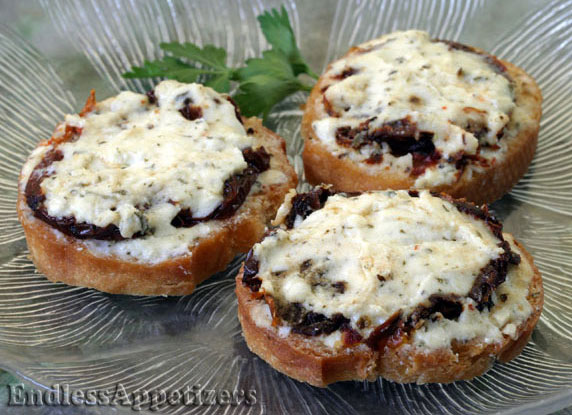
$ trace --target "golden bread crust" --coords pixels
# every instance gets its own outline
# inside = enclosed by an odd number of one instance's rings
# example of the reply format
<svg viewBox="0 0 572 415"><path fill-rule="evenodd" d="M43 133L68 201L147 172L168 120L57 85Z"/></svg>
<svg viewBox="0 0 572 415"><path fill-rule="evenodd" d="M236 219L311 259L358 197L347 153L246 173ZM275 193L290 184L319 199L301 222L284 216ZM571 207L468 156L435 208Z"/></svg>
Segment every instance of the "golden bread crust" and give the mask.
<svg viewBox="0 0 572 415"><path fill-rule="evenodd" d="M504 157L493 164L478 171L466 168L456 182L449 185L435 186L431 190L447 193L456 198L465 198L470 201L479 204L492 202L508 192L526 172L536 149L540 118L542 97L540 89L532 77L516 66L506 61L501 61L507 69L508 75L514 80L516 108L511 118L518 118L520 124L514 127L518 133L512 138ZM302 121L301 132L305 142L303 153L303 159L306 178L313 186L322 183L332 184L337 191L359 191L393 189L409 189L413 187L416 178L407 173L388 172L384 174L368 168L367 164L346 158L339 158L330 152L327 148L316 136L312 127L313 122L326 116L322 103L323 89L328 81L323 75L313 88L307 102ZM345 56L355 52L358 48L352 48ZM477 52L486 53L479 49L475 48Z"/></svg>
<svg viewBox="0 0 572 415"><path fill-rule="evenodd" d="M264 186L261 192L249 195L238 211L230 218L220 221L222 225L208 237L200 239L198 243L189 249L188 254L154 264L149 264L125 261L113 256L99 256L89 251L82 242L72 237L60 233L44 222L34 217L26 202L22 186L20 186L17 207L19 219L24 229L31 257L39 271L52 281L65 283L71 285L88 287L115 294L147 295L185 295L191 293L198 284L216 272L223 270L237 254L245 252L263 236L266 224L273 218L285 195L289 189L296 186L297 177L286 156L285 142L282 138L264 127L258 118L243 118L245 129L253 128L256 145L263 145L272 156L273 169L278 169L286 175L287 180L283 183Z"/></svg>
<svg viewBox="0 0 572 415"><path fill-rule="evenodd" d="M517 356L527 343L540 316L543 303L543 290L541 276L530 255L519 242L514 241L522 254L522 260L529 263L534 273L529 286L528 300L533 310L528 319L518 327L515 339L505 335L500 343L487 344L477 339L465 343L457 342L452 344L451 348L425 352L405 343L395 348L386 347L383 351L373 351L364 345L336 350L330 349L314 338L292 333L282 338L275 327L258 327L252 317L251 309L263 301L255 297L248 287L242 285L242 268L236 278L236 292L238 299L238 315L248 347L255 353L277 370L300 381L306 382L315 386L324 387L333 382L351 380L374 380L379 376L400 383L447 383L459 380L467 380L480 375L490 368L495 360L506 362Z"/></svg>

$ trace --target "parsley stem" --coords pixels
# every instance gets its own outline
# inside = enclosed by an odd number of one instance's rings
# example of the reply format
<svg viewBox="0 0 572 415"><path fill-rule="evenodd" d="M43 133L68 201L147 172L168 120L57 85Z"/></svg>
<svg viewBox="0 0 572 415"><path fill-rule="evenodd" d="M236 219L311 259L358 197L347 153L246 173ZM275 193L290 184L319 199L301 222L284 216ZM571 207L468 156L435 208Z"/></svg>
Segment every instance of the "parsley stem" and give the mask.
<svg viewBox="0 0 572 415"><path fill-rule="evenodd" d="M319 79L319 75L318 75L312 71L312 70L308 68L308 70L307 74L314 79L317 80Z"/></svg>

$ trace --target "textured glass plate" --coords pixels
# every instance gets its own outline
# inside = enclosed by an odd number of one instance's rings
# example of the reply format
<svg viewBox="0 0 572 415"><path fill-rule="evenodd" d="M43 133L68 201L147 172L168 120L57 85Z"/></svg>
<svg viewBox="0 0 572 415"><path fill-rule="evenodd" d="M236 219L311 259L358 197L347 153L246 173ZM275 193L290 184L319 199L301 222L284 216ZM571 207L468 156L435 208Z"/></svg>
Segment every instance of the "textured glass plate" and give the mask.
<svg viewBox="0 0 572 415"><path fill-rule="evenodd" d="M11 25L0 28L0 253L0 363L34 383L48 387L55 383L68 383L74 388L112 390L119 381L129 393L140 388L172 390L197 385L206 389L257 390L257 403L252 406L167 406L159 409L165 413L225 412L230 413L413 413L418 414L547 413L572 404L572 151L572 2L523 1L312 1L148 1L125 0L83 1L42 0L29 6L38 11L33 30L21 30L16 2L3 6L3 22ZM15 216L16 184L21 163L39 139L48 137L64 113L78 111L90 87L97 87L99 99L125 88L144 92L152 83L122 80L120 73L146 59L159 57L158 42L173 40L215 44L227 48L231 65L258 54L266 46L254 19L259 12L282 2L286 5L303 52L316 71L323 69L328 61L344 53L349 46L396 29L421 28L436 36L479 46L524 68L538 80L544 95L544 112L537 153L528 173L509 195L493 205L494 211L505 221L505 227L528 247L544 277L546 306L531 341L520 357L508 364L498 365L479 379L447 385L400 385L380 380L373 383L343 382L321 390L282 376L247 350L237 319L233 285L240 258L236 259L227 270L202 283L193 295L179 298L117 296L48 282L29 261L24 236ZM305 95L298 94L276 108L267 123L287 140L291 160L303 179L299 125Z"/></svg>

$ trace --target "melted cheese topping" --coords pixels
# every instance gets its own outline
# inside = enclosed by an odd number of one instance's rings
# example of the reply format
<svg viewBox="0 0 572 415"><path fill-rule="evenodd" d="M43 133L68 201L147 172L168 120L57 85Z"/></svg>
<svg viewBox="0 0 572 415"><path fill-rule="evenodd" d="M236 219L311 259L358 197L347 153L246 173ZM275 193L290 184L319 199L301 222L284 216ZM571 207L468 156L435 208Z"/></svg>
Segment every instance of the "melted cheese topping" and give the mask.
<svg viewBox="0 0 572 415"><path fill-rule="evenodd" d="M353 198L336 195L330 197L323 208L314 212L304 220L298 217L292 230L279 229L254 247L254 254L259 263L258 278L262 279L262 289L281 303L300 303L305 309L329 316L341 312L364 337L398 310L402 310L406 315L434 294L455 294L466 298L481 268L504 252L498 246L499 241L484 223L460 212L451 203L421 191L419 198L410 197L406 191L369 192ZM456 336L454 331L447 337L436 335L430 325L424 334L417 334L418 343L426 347L439 347ZM530 312L525 293L511 293L509 297L527 317ZM509 321L515 322L515 312L509 310L497 315L500 328ZM465 324L463 333L474 337L481 327L477 311L476 322L469 327ZM528 281L514 284L521 290L528 291ZM358 321L369 321L368 327L359 328ZM435 325L446 332L448 327ZM512 290L506 282L503 289ZM457 324L464 325L462 316ZM291 194L285 205L290 205ZM473 301L467 299L465 305Z"/></svg>
<svg viewBox="0 0 572 415"><path fill-rule="evenodd" d="M66 124L84 127L81 139L73 143L66 143L59 146L64 152L64 161L53 163L51 168L57 174L41 183L47 198L46 204L51 215L73 215L79 220L85 220L100 226L113 223L119 226L122 235L127 236L145 227L153 230L143 237L118 241L87 240L77 241L77 249L87 249L93 254L106 257L111 256L122 260L153 264L184 255L192 254L192 247L222 228L224 221L210 220L188 228L174 228L170 223L181 207L190 206L194 216L210 213L222 200L222 189L225 178L247 167L240 150L247 147L257 148L264 143L260 137L247 135L235 115L234 108L224 97L201 85L164 81L155 87L155 94L159 101L159 107L150 104L144 95L124 92L115 97L98 103L95 111L84 118L72 115L66 117L66 123L59 126L54 135L63 134ZM249 194L260 192L263 187L286 182L288 178L271 158L270 169L259 175ZM22 168L20 191L24 191L31 172L53 145L40 145L32 153ZM187 120L178 112L187 97L202 108L203 117L194 121ZM149 207L141 214L138 209L147 202ZM242 207L235 214L236 218L247 212ZM57 229L51 229L57 237L64 237ZM168 200L180 201L176 207Z"/></svg>
<svg viewBox="0 0 572 415"><path fill-rule="evenodd" d="M510 267L505 281L495 291L492 298L495 305L490 311L485 308L481 313L474 307L465 307L463 311L457 320L439 319L434 321L428 320L420 330L415 331L413 340L416 345L433 349L448 347L452 340L468 341L477 337L486 343L492 343L500 341L505 334L515 340L519 334L517 328L529 317L533 310L527 299L531 278L534 272L527 260L522 262L518 267ZM504 238L509 241L512 250L516 253L521 254L513 239L505 233ZM471 299L467 299L467 304L476 305Z"/></svg>
<svg viewBox="0 0 572 415"><path fill-rule="evenodd" d="M409 117L411 121L416 122L419 130L434 133L433 143L442 156L442 161L436 166L432 166L416 179L416 187L434 186L451 183L458 178L458 171L453 164L445 162L449 157L464 154L475 155L480 144L495 145L499 142L497 135L509 121L511 112L515 106L510 82L479 54L453 49L443 42L432 41L427 33L418 31L395 32L358 46L360 51L354 52L332 64L324 76L333 79L324 95L340 117L330 117L326 115L313 123L313 128L318 139L322 142L337 156L348 156L357 161L363 161L376 152L383 153L383 162L369 168L388 168L408 174L412 168L412 159L410 154L399 157L391 156L389 146L384 143L381 147L375 143L362 147L357 151L338 145L335 138L337 128L346 126L355 127L371 117L377 117L370 124L370 131L385 123ZM467 126L475 123L483 127L479 138L466 130ZM341 80L334 79L349 68L356 73Z"/></svg>
<svg viewBox="0 0 572 415"><path fill-rule="evenodd" d="M240 150L253 145L253 141L236 118L233 105L213 90L198 84L183 84L173 81L164 81L155 88L158 105L150 104L146 96L127 91L97 104L95 110L83 117L67 115L64 124L83 128L80 139L59 146L65 157L51 166L53 174L42 182L42 188L46 196L45 204L49 215L57 217L72 216L78 221L90 223L102 227L112 224L118 226L122 236L128 238L138 232L144 232L149 228L159 233L171 227L170 222L181 208L190 208L195 217L207 216L223 201L223 182L232 175L245 169L247 165ZM179 111L188 102L202 109L202 116L192 122L185 118Z"/></svg>

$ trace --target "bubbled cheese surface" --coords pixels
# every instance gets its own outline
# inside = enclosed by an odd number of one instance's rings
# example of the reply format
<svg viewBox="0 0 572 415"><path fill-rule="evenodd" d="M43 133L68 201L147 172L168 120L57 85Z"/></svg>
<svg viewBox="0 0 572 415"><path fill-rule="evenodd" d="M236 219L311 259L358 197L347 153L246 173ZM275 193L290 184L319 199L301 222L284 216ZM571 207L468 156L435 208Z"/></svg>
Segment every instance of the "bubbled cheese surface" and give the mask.
<svg viewBox="0 0 572 415"><path fill-rule="evenodd" d="M426 32L406 31L392 33L358 46L359 50L335 62L323 76L332 79L324 95L340 117L325 115L312 124L317 137L336 155L363 161L375 151L384 154L383 162L378 167L395 169L404 173L411 171L412 165L411 155L395 157L389 153L389 147L385 145L380 149L373 145L364 146L357 151L338 145L335 138L337 128L347 126L356 127L365 120L376 117L370 124L370 131L384 123L410 117L411 121L416 122L419 130L434 133L433 141L437 150L441 153L443 162L427 169L425 173L417 178L416 187L434 186L453 182L457 178L455 165L448 165L446 160L461 153L475 155L479 145L498 145L497 135L510 120L510 115L515 105L509 80L501 74L481 55L474 53L450 48L446 43L433 41ZM476 122L484 127L479 139L466 129L467 124ZM356 73L341 80L334 79L348 69Z"/></svg>
<svg viewBox="0 0 572 415"><path fill-rule="evenodd" d="M400 309L406 315L434 294L455 294L466 298L480 269L502 253L498 240L482 222L460 212L448 202L422 191L419 198L412 197L405 191L370 192L356 197L330 196L323 208L314 212L303 221L299 216L293 229L279 229L254 247L254 254L259 262L258 276L262 281L262 289L281 303L298 303L308 310L329 316L340 313L351 320L351 325L365 336ZM519 313L513 310L504 310L497 323L485 324L477 311L465 308L461 319L472 318L470 326L464 325L457 338L471 338L478 334L478 330L485 331L491 341L500 339L502 327ZM510 272L507 284L516 279L519 292L513 293L510 285L502 288L507 291L513 308L520 310L519 317L526 318L531 311L526 298L530 274L520 282ZM436 322L429 331L425 331L416 337L425 347L441 347L455 337L453 331L443 338L442 332L448 330ZM365 318L370 324L366 327L359 327ZM465 299L465 305L474 304L473 300ZM437 330L441 335L433 335Z"/></svg>

